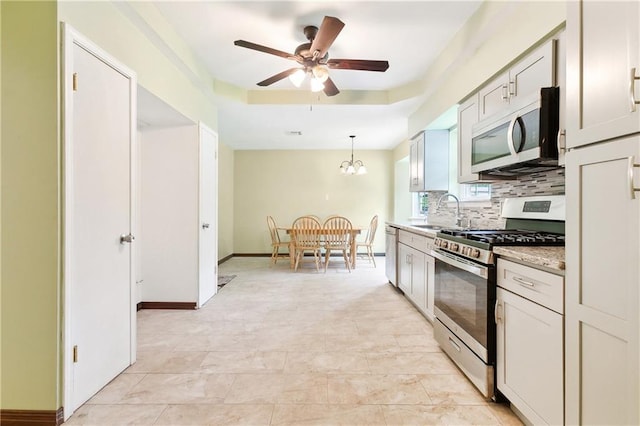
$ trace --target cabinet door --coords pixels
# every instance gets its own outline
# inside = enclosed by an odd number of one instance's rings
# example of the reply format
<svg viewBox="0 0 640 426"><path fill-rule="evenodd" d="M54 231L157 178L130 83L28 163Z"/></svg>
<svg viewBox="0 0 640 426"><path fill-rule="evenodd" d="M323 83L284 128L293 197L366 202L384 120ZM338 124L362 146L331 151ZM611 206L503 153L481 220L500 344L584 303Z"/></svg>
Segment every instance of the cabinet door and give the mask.
<svg viewBox="0 0 640 426"><path fill-rule="evenodd" d="M425 255L425 267L426 289L426 306L425 313L430 320L433 321L435 317L434 310L434 302L435 280L435 259L429 255Z"/></svg>
<svg viewBox="0 0 640 426"><path fill-rule="evenodd" d="M640 105L636 105L633 100L640 100L640 87L633 90L640 82L635 80L632 73L635 69L635 77L640 75L639 49L640 2L632 1L607 2L603 1L568 1L567 6L567 142L568 148L640 132Z"/></svg>
<svg viewBox="0 0 640 426"><path fill-rule="evenodd" d="M425 259L426 255L423 253L414 249L411 249L412 289L410 297L419 310L425 313L427 306L427 287L426 274Z"/></svg>
<svg viewBox="0 0 640 426"><path fill-rule="evenodd" d="M410 192L417 192L424 191L424 132L422 132L413 138L410 143Z"/></svg>
<svg viewBox="0 0 640 426"><path fill-rule="evenodd" d="M566 346L566 424L640 424L639 399L640 354L639 350L640 328L639 289L640 273L640 194L632 189L640 187L640 169L633 165L640 162L640 136L633 136L569 151L566 156L566 200L567 204L566 231L566 292L565 296Z"/></svg>
<svg viewBox="0 0 640 426"><path fill-rule="evenodd" d="M458 183L469 183L478 181L479 177L478 173L471 173L472 157L472 126L478 122L478 100L479 96L476 92L476 94L461 104L458 108Z"/></svg>
<svg viewBox="0 0 640 426"><path fill-rule="evenodd" d="M548 87L555 86L556 82L555 75L555 65L556 61L555 50L555 40L552 39L533 51L522 60L512 67L509 73L509 88L508 92L511 103L516 98L522 98L539 92L541 87Z"/></svg>
<svg viewBox="0 0 640 426"><path fill-rule="evenodd" d="M479 119L481 120L503 110L509 103L508 89L509 83L509 75L507 71L505 73L486 84L478 93L479 99L478 97Z"/></svg>
<svg viewBox="0 0 640 426"><path fill-rule="evenodd" d="M398 287L404 292L406 296L410 296L412 288L411 285L412 280L411 261L411 248L405 244L399 243L398 246L398 256L397 260L398 270L397 272L398 276Z"/></svg>
<svg viewBox="0 0 640 426"><path fill-rule="evenodd" d="M497 387L524 416L533 424L546 424L559 425L563 424L563 320L561 315L498 287L497 296L496 340L497 344L496 364L497 372Z"/></svg>

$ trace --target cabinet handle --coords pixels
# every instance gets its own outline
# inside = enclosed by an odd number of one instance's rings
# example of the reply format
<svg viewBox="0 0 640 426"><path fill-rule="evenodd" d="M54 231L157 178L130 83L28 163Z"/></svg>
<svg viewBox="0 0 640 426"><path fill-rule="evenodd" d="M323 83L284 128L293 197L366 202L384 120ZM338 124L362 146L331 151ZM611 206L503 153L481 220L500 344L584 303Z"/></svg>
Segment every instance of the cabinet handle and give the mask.
<svg viewBox="0 0 640 426"><path fill-rule="evenodd" d="M455 349L459 352L461 351L461 349L459 345L450 337L448 337L449 342L454 348Z"/></svg>
<svg viewBox="0 0 640 426"><path fill-rule="evenodd" d="M516 91L516 82L514 81L509 81L509 93L508 91L509 96L515 96L516 94L515 89Z"/></svg>
<svg viewBox="0 0 640 426"><path fill-rule="evenodd" d="M635 163L634 156L630 156L629 158L628 156L628 178L631 197L631 199L636 199L635 192L640 192L640 188L636 188L634 185L634 168L639 168L640 164Z"/></svg>
<svg viewBox="0 0 640 426"><path fill-rule="evenodd" d="M566 130L561 128L558 132L557 137L557 147L558 153L564 153L566 150ZM564 145L562 142L560 142L564 140L565 141Z"/></svg>
<svg viewBox="0 0 640 426"><path fill-rule="evenodd" d="M513 280L522 285L530 287L534 287L535 285L533 282L522 279L524 278L519 277L515 276L517 277L513 277Z"/></svg>
<svg viewBox="0 0 640 426"><path fill-rule="evenodd" d="M640 77L636 76L636 67L632 67L630 73L629 95L630 103L630 112L635 112L636 110L636 105L640 103L640 101L635 100L635 82L636 80L640 80Z"/></svg>
<svg viewBox="0 0 640 426"><path fill-rule="evenodd" d="M498 324L498 323L501 319L498 312L499 303L501 302L497 301L496 302L494 306L494 315L495 323Z"/></svg>
<svg viewBox="0 0 640 426"><path fill-rule="evenodd" d="M508 101L508 89L507 85L503 85L502 88L502 100L506 101L507 99Z"/></svg>

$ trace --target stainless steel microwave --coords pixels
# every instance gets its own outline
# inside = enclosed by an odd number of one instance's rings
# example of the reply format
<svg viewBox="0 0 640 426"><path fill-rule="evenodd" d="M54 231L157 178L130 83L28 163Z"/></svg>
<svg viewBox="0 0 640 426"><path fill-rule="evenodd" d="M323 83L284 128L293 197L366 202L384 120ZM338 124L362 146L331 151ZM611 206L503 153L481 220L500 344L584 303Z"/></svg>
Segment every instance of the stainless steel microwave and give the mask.
<svg viewBox="0 0 640 426"><path fill-rule="evenodd" d="M511 106L508 111L485 119L472 127L472 172L495 177L512 178L521 175L544 171L558 167L558 153L557 140L559 128L559 89L555 87L541 88L540 93L520 101Z"/></svg>

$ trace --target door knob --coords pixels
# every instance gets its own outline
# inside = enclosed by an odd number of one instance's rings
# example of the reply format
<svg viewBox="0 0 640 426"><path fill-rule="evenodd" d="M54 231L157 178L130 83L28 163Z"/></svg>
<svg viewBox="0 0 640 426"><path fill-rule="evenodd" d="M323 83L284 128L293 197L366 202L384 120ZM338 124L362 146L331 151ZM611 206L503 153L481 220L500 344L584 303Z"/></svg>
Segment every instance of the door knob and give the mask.
<svg viewBox="0 0 640 426"><path fill-rule="evenodd" d="M202 225L202 229L206 229L210 227L210 224L208 223L203 223Z"/></svg>
<svg viewBox="0 0 640 426"><path fill-rule="evenodd" d="M122 234L120 237L120 244L129 243L134 242L132 241L136 238L131 234Z"/></svg>

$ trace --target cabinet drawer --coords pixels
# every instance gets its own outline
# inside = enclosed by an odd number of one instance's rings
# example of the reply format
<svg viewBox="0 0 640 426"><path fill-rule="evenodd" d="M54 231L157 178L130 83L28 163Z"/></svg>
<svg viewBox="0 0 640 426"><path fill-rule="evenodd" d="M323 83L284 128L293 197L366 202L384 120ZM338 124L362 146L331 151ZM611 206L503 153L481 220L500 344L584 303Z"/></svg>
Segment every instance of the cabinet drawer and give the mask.
<svg viewBox="0 0 640 426"><path fill-rule="evenodd" d="M434 239L424 236L401 230L400 229L399 234L398 241L424 253L430 253L433 246Z"/></svg>
<svg viewBox="0 0 640 426"><path fill-rule="evenodd" d="M534 302L553 310L563 315L564 299L564 277L506 260L499 258L497 264L497 285Z"/></svg>

